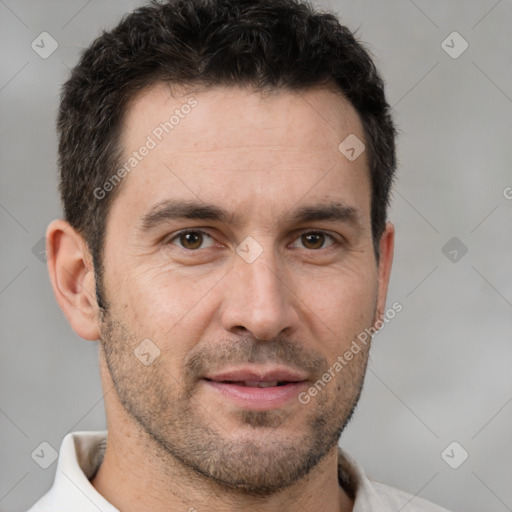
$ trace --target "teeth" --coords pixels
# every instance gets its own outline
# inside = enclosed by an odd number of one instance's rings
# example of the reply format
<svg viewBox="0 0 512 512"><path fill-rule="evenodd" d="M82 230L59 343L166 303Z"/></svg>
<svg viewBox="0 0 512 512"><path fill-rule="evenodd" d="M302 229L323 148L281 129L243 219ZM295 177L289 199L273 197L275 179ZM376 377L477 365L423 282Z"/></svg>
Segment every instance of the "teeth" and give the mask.
<svg viewBox="0 0 512 512"><path fill-rule="evenodd" d="M276 386L278 385L278 381L267 382L253 381L244 381L244 385L251 387L258 387L263 388Z"/></svg>

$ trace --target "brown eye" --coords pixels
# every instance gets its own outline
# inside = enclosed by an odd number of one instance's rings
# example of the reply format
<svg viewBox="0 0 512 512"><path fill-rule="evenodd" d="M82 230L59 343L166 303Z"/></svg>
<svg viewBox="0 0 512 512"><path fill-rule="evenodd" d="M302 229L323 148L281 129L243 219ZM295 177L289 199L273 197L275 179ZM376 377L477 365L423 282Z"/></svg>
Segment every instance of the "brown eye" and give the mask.
<svg viewBox="0 0 512 512"><path fill-rule="evenodd" d="M178 237L183 247L187 249L196 249L200 247L202 242L202 234L195 232L190 232L186 233L183 233Z"/></svg>
<svg viewBox="0 0 512 512"><path fill-rule="evenodd" d="M172 243L184 249L189 250L196 250L201 248L205 242L205 239L211 239L211 237L207 234L197 230L194 231L190 230L179 233L168 242ZM212 245L210 242L210 246Z"/></svg>
<svg viewBox="0 0 512 512"><path fill-rule="evenodd" d="M311 234L307 234L302 236L302 240L305 246L310 249L317 249L321 248L324 242L325 238L323 234L317 233L313 233Z"/></svg>
<svg viewBox="0 0 512 512"><path fill-rule="evenodd" d="M297 240L301 242L302 246L307 249L313 250L317 250L329 247L329 246L334 244L334 238L330 235L326 233L320 232L309 232L301 235ZM327 245L324 245L331 239L331 243Z"/></svg>

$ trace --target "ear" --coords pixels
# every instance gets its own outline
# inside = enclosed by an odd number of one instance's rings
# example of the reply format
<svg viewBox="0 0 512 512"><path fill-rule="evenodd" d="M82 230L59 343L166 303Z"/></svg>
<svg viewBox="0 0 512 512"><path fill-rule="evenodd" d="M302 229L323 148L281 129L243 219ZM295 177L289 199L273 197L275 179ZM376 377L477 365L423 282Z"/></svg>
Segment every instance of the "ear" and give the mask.
<svg viewBox="0 0 512 512"><path fill-rule="evenodd" d="M87 340L98 340L100 335L98 309L95 292L96 287L92 257L83 238L68 222L58 218L50 223L46 232L46 246L47 264L51 282L57 301L74 331L81 337Z"/></svg>
<svg viewBox="0 0 512 512"><path fill-rule="evenodd" d="M379 248L380 252L378 268L378 289L376 315L374 322L382 318L385 312L386 300L394 252L395 231L393 223L387 222L379 243Z"/></svg>

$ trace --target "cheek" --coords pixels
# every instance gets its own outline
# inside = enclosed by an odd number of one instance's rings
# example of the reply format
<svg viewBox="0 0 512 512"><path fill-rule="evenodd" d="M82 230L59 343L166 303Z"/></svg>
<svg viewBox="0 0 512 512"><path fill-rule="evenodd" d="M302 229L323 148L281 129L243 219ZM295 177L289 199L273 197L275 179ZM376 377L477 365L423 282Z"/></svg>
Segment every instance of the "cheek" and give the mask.
<svg viewBox="0 0 512 512"><path fill-rule="evenodd" d="M172 349L174 356L185 355L195 346L212 326L216 314L222 306L223 289L230 280L228 265L209 266L207 271L198 272L197 267L173 268L166 262L157 266L141 266L136 269L113 272L119 286L110 288L118 291L118 295L112 297L119 315L123 318L136 338L142 340L148 338L163 350ZM297 267L289 268L284 278L289 289L293 291L286 299L297 312L298 332L311 333L311 341L322 354L336 357L353 338L372 323L377 285L375 268L359 254L347 255L343 264L327 269L316 268L307 272L299 271Z"/></svg>
<svg viewBox="0 0 512 512"><path fill-rule="evenodd" d="M133 273L129 279L125 279L123 283L122 313L124 317L138 335L144 338L150 338L165 349L167 344L172 344L174 349L187 349L188 344L193 345L192 339L196 339L195 333L200 331L202 325L201 318L207 318L206 306L212 301L208 296L220 279L214 271L203 275L187 275L165 267ZM179 347L172 341L179 337Z"/></svg>
<svg viewBox="0 0 512 512"><path fill-rule="evenodd" d="M298 288L298 295L301 299L304 313L310 320L317 339L321 345L316 348L330 355L327 357L335 358L362 332L372 324L376 305L377 293L377 286L376 273L369 268L366 272L339 272L323 279L309 280Z"/></svg>

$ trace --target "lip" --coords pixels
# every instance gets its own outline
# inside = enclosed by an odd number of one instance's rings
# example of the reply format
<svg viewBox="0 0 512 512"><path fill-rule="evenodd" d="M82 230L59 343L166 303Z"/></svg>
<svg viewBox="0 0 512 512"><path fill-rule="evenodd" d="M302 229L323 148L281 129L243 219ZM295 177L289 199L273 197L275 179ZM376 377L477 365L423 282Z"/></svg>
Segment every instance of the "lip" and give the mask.
<svg viewBox="0 0 512 512"><path fill-rule="evenodd" d="M250 381L267 382L278 381L297 382L307 380L307 375L287 367L282 366L266 367L244 366L214 374L209 374L204 377L206 379L219 382L224 381Z"/></svg>
<svg viewBox="0 0 512 512"><path fill-rule="evenodd" d="M211 392L218 393L227 398L238 407L247 410L261 411L281 408L295 399L299 393L307 387L307 376L289 368L283 367L264 368L248 367L243 367L205 376L203 381ZM285 384L263 388L243 385L243 381L258 382L286 381Z"/></svg>

